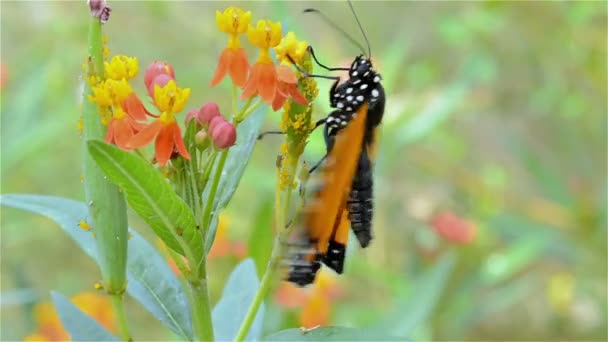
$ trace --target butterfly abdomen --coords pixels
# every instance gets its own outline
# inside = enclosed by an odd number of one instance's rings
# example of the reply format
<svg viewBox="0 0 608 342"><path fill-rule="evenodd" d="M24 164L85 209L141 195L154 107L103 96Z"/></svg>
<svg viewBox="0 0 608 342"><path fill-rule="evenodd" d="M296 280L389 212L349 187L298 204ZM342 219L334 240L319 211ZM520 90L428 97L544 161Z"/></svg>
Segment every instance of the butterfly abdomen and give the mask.
<svg viewBox="0 0 608 342"><path fill-rule="evenodd" d="M361 246L364 248L368 246L372 238L371 231L373 215L373 172L371 162L367 152L363 151L360 156L356 173L352 184L351 189L347 203L348 217L351 223L351 227Z"/></svg>

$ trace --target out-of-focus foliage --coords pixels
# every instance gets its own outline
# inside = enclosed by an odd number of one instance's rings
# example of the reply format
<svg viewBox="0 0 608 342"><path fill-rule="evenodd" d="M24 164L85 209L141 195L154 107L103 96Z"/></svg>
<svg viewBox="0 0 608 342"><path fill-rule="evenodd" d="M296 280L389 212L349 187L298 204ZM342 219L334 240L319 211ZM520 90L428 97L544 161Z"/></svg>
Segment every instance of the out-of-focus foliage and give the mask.
<svg viewBox="0 0 608 342"><path fill-rule="evenodd" d="M300 294L297 305L283 301L279 295L268 298L263 330L267 334L304 324L302 308L327 308L325 325L375 328L399 337L405 328L412 339L607 339L606 178L606 28L606 2L354 2L371 43L374 62L384 79L388 100L375 170L376 191L375 238L369 250L350 249L345 274L330 281L331 288ZM1 2L2 80L1 137L2 193L43 193L82 199L80 144L77 129L82 66L85 59L87 11L70 2ZM215 30L215 10L227 6L222 2L112 2L112 18L105 28L111 51L139 57L142 66L154 60L170 60L183 85L192 88L192 107L211 99L229 107L228 89L206 89L224 40ZM49 288L70 295L92 289L99 276L95 267L61 231L46 219L2 208L2 326L2 340L20 339L37 331L34 303L50 299ZM255 254L258 273L266 256L251 234L261 234L260 244L271 248L262 226L270 230L272 212L268 209L276 180L275 159L281 141L271 137L257 144L245 176L224 214L227 220L220 236L229 245L249 246L232 253L218 253L210 262L211 297L219 299L229 274L244 254ZM358 40L362 40L345 2L250 2L238 4L260 15L282 20L284 26L312 44L324 64L345 66L359 52L345 38L315 16L300 13L304 8L317 7ZM148 313L134 304L127 306L137 340L170 338ZM450 214L456 227L471 229L472 239L453 240L438 216ZM307 146L306 159L315 163L324 149L319 131ZM331 83L319 81L321 90L316 111L317 118L329 111L326 93ZM269 130L278 127L279 114L266 120ZM132 227L145 226L133 216Z"/></svg>

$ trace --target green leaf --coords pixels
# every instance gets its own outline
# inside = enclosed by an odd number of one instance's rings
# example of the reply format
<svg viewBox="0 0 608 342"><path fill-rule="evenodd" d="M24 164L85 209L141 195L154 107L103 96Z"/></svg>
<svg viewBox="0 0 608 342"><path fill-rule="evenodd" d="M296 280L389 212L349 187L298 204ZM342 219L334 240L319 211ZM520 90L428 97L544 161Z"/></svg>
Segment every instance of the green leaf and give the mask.
<svg viewBox="0 0 608 342"><path fill-rule="evenodd" d="M110 333L95 320L83 312L78 308L68 299L59 293L53 291L51 294L55 306L63 326L69 334L73 341L119 341L119 339Z"/></svg>
<svg viewBox="0 0 608 342"><path fill-rule="evenodd" d="M390 336L386 334L370 331L346 327L323 327L309 330L297 329L289 329L277 332L264 338L263 341L404 341L405 339Z"/></svg>
<svg viewBox="0 0 608 342"><path fill-rule="evenodd" d="M176 194L163 176L147 162L141 158L100 141L88 141L89 151L98 164L110 179L122 189L131 208L153 229L156 234L166 245L189 259L202 260L203 254L202 245L202 238L196 226L192 212L185 202Z"/></svg>
<svg viewBox="0 0 608 342"><path fill-rule="evenodd" d="M271 227L271 223L273 208L273 202L270 200L265 200L261 205L257 212L256 217L253 221L253 226L249 231L251 232L249 237L248 246L249 256L255 261L258 275L262 275L267 265L271 255L273 246L273 233Z"/></svg>
<svg viewBox="0 0 608 342"><path fill-rule="evenodd" d="M425 273L415 282L408 296L397 302L397 311L390 315L391 319L381 324L375 330L382 331L399 336L410 336L430 318L445 286L449 275L455 263L455 255L452 253L446 253L439 261L436 266Z"/></svg>
<svg viewBox="0 0 608 342"><path fill-rule="evenodd" d="M130 228L131 237L128 244L127 279L127 293L139 302L157 319L174 332L190 340L193 339L189 306L179 281L167 264L164 258L140 235ZM95 240L91 233L78 228L79 221L84 220L87 215L87 209L85 203L58 197L38 195L25 195L7 194L0 196L0 205L25 210L43 215L55 221L72 240L88 255L97 261L98 255Z"/></svg>
<svg viewBox="0 0 608 342"><path fill-rule="evenodd" d="M231 147L222 173L212 210L212 219L218 215L220 210L226 207L233 195L241 179L253 151L254 146L257 140L257 136L264 121L265 115L268 110L268 106L262 105L245 119L237 128L237 140L235 146ZM217 225L211 224L205 240L205 249L207 253L210 249L215 237ZM203 198L209 198L210 186L206 186ZM214 169L212 174L216 174Z"/></svg>
<svg viewBox="0 0 608 342"><path fill-rule="evenodd" d="M259 281L256 272L256 268L253 260L249 258L241 262L232 272L225 287L221 298L214 308L212 314L214 325L215 340L219 341L231 341L235 338L239 328L243 321L259 287ZM246 340L259 340L261 336L264 312L265 308L263 302L259 309L248 333Z"/></svg>

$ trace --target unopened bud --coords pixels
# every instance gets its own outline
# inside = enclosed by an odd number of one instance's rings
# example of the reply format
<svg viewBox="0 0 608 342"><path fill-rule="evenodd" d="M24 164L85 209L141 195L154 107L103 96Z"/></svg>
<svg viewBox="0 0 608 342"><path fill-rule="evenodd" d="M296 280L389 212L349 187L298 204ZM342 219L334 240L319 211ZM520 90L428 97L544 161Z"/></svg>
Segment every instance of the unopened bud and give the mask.
<svg viewBox="0 0 608 342"><path fill-rule="evenodd" d="M153 61L146 69L144 75L144 83L147 89L149 86L158 75L164 74L169 76L173 79L175 78L175 74L174 69L171 64L163 61Z"/></svg>
<svg viewBox="0 0 608 342"><path fill-rule="evenodd" d="M198 120L201 125L205 126L209 125L211 120L216 117L221 116L221 114L220 110L218 106L215 102L209 102L205 104L200 108L198 116Z"/></svg>
<svg viewBox="0 0 608 342"><path fill-rule="evenodd" d="M236 141L236 128L230 123L225 121L215 126L212 131L210 131L212 138L213 143L216 148L221 150L226 149L234 145Z"/></svg>
<svg viewBox="0 0 608 342"><path fill-rule="evenodd" d="M223 116L219 115L212 118L211 119L209 122L208 131L211 134L213 134L213 129L214 131L215 127L222 123L223 123L227 122Z"/></svg>
<svg viewBox="0 0 608 342"><path fill-rule="evenodd" d="M195 135L195 143L200 146L201 146L205 145L208 141L209 134L204 130L199 130Z"/></svg>

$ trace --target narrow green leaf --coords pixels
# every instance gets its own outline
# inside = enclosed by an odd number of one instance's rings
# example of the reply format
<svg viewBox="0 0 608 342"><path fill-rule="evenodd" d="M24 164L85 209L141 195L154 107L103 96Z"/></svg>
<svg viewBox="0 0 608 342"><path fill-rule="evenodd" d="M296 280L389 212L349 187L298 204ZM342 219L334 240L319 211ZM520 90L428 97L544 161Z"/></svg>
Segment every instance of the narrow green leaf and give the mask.
<svg viewBox="0 0 608 342"><path fill-rule="evenodd" d="M265 200L261 205L257 212L256 217L253 221L253 226L249 231L251 232L248 243L248 249L250 257L255 261L257 269L258 275L262 275L267 265L271 255L273 246L273 233L271 227L273 204L272 200Z"/></svg>
<svg viewBox="0 0 608 342"><path fill-rule="evenodd" d="M226 207L233 195L241 179L252 153L261 127L264 121L265 115L268 110L267 106L263 105L252 113L237 127L237 140L235 146L231 147L221 176L212 211L212 219L218 215L220 210ZM206 242L205 251L209 252L215 236L217 225L211 224L205 240ZM204 193L204 198L208 198L211 187L207 186Z"/></svg>
<svg viewBox="0 0 608 342"><path fill-rule="evenodd" d="M88 144L91 155L109 178L123 190L130 206L155 232L158 237L169 247L190 259L201 260L203 255L202 246L202 238L196 226L192 212L184 201L175 193L162 175L142 158L100 141L89 141Z"/></svg>
<svg viewBox="0 0 608 342"><path fill-rule="evenodd" d="M396 311L390 316L392 318L376 327L373 331L380 331L399 336L410 336L430 318L445 286L449 275L455 263L456 256L452 253L446 253L439 261L436 266L431 269L417 279L408 296L398 302Z"/></svg>
<svg viewBox="0 0 608 342"><path fill-rule="evenodd" d="M243 261L233 270L223 291L222 297L214 308L212 313L215 337L217 341L231 341L235 338L239 328L243 321L259 287L259 283L254 262L250 258ZM264 312L265 308L263 303L259 309L248 333L246 341L259 340L261 336Z"/></svg>
<svg viewBox="0 0 608 342"><path fill-rule="evenodd" d="M69 334L73 341L119 341L119 339L110 333L95 320L83 312L78 308L67 298L59 293L53 291L51 294L55 306L63 326Z"/></svg>
<svg viewBox="0 0 608 342"><path fill-rule="evenodd" d="M346 327L323 327L309 330L299 329L289 329L277 332L268 336L263 339L265 341L405 341L405 339L395 337L373 331L369 331Z"/></svg>
<svg viewBox="0 0 608 342"><path fill-rule="evenodd" d="M140 235L130 228L131 237L128 243L127 281L127 293L139 302L157 319L174 332L187 339L192 340L191 319L187 300L179 281L167 264L164 258ZM95 240L90 232L86 232L78 227L78 222L85 219L87 215L87 209L84 203L68 199L50 196L6 194L0 196L0 205L25 210L43 215L55 221L62 229L83 251L97 262L98 256Z"/></svg>

